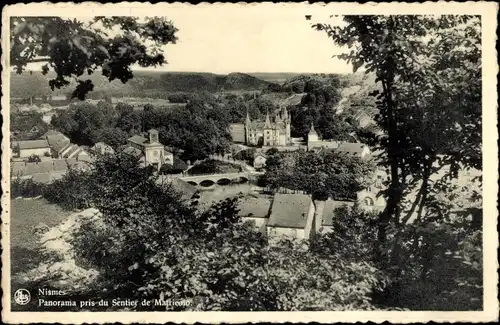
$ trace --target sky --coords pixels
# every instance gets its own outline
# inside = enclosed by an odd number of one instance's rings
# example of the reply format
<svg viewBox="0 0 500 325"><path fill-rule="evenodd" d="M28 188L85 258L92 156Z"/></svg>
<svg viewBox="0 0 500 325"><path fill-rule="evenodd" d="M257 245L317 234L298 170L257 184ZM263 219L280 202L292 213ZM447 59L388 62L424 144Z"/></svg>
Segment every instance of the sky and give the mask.
<svg viewBox="0 0 500 325"><path fill-rule="evenodd" d="M253 10L239 10L229 14L223 10L207 12L194 6L192 11L183 10L178 12L174 10L167 16L179 30L177 35L179 40L176 44L166 46L165 55L169 63L164 69L171 71L195 71L220 73L239 72L300 72L323 73L352 73L352 67L341 60L331 58L335 54L340 54L340 50L324 32L319 32L312 29L303 12L278 10L267 12Z"/></svg>
<svg viewBox="0 0 500 325"><path fill-rule="evenodd" d="M352 67L343 61L331 57L342 52L325 33L313 30L310 21L305 19L306 11L282 8L266 10L251 6L224 8L192 6L174 6L160 14L172 21L178 30L178 43L166 45L164 51L168 64L159 68L146 70L173 71L209 72L224 74L235 72L263 72L348 73L352 72ZM41 64L29 64L28 69L39 71ZM328 22L336 24L341 22L340 18L329 18ZM88 21L91 17L78 17L79 20ZM153 13L148 12L148 16L159 15L157 12ZM134 67L135 71L141 67Z"/></svg>

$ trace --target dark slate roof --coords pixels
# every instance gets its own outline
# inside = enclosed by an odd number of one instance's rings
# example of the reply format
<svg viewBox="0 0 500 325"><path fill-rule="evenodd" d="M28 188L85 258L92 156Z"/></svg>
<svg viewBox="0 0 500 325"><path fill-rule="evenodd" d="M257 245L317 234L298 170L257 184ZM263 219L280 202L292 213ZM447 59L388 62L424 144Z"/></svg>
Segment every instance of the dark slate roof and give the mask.
<svg viewBox="0 0 500 325"><path fill-rule="evenodd" d="M354 205L355 203L351 201L346 201L326 200L325 203L323 211L321 218L321 225L324 226L332 226L333 222L332 221L335 216L336 218L335 211L336 209L343 206L347 206L350 210Z"/></svg>
<svg viewBox="0 0 500 325"><path fill-rule="evenodd" d="M238 215L242 217L248 217L265 218L269 217L269 215L271 204L271 200L263 198L253 198L245 198L240 201L238 205L239 210Z"/></svg>
<svg viewBox="0 0 500 325"><path fill-rule="evenodd" d="M18 145L20 150L27 149L32 149L49 148L49 144L48 144L47 140L28 140L26 141L18 141L17 144Z"/></svg>
<svg viewBox="0 0 500 325"><path fill-rule="evenodd" d="M127 146L129 147L125 147L123 150L124 153L132 155L136 157L143 155L142 151L138 149L131 146Z"/></svg>
<svg viewBox="0 0 500 325"><path fill-rule="evenodd" d="M274 197L268 226L291 228L297 228L302 229L306 226L309 209L311 202L311 196L302 194L276 194Z"/></svg>
<svg viewBox="0 0 500 325"><path fill-rule="evenodd" d="M67 139L62 138L58 137L60 139L50 139L50 137L48 137L49 144L51 148L52 149L57 152L59 153L60 152L68 146L71 145L71 142ZM56 137L58 136L53 136Z"/></svg>
<svg viewBox="0 0 500 325"><path fill-rule="evenodd" d="M128 141L139 145L144 145L144 143L148 141L148 139L142 136L136 135L133 136L126 140Z"/></svg>

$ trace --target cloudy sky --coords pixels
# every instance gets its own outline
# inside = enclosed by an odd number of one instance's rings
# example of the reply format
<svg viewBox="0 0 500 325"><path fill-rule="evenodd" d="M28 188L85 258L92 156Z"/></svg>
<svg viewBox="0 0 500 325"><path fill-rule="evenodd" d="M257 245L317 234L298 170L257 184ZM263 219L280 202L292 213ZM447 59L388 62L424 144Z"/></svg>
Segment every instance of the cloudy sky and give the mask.
<svg viewBox="0 0 500 325"><path fill-rule="evenodd" d="M288 72L347 73L352 72L352 68L343 61L333 58L332 55L340 53L340 49L333 44L326 34L312 29L303 12L280 10L273 10L266 12L246 9L234 10L230 14L226 11L192 7L190 11L182 10L172 10L167 16L179 30L178 35L179 40L177 44L167 46L165 53L169 64L164 68L171 71L201 71L223 73L238 71L243 72Z"/></svg>
<svg viewBox="0 0 500 325"><path fill-rule="evenodd" d="M219 73L242 72L282 72L327 73L352 73L352 67L343 61L331 57L342 52L324 33L311 29L311 22L305 19L305 14L312 14L299 7L275 7L265 10L260 6L188 6L181 4L173 4L165 10L144 13L139 10L121 8L113 15L154 16L166 16L178 29L178 43L166 46L164 51L168 64L154 70L210 72ZM329 18L329 12L322 16L314 13L313 21L326 21L333 24L341 24L341 18ZM28 70L39 70L42 64L28 64ZM91 21L91 16L76 18L82 21Z"/></svg>

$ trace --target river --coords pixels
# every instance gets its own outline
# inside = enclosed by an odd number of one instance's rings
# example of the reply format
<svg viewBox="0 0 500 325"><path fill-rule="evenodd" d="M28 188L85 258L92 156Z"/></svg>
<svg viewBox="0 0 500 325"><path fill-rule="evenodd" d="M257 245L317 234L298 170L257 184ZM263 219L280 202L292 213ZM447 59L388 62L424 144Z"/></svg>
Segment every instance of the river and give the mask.
<svg viewBox="0 0 500 325"><path fill-rule="evenodd" d="M251 194L258 195L262 192L262 188L257 186L252 182L248 182L241 184L216 185L209 189L205 189L201 190L200 195L200 199L199 201L201 205L206 207L218 201L233 197L240 195L246 195Z"/></svg>

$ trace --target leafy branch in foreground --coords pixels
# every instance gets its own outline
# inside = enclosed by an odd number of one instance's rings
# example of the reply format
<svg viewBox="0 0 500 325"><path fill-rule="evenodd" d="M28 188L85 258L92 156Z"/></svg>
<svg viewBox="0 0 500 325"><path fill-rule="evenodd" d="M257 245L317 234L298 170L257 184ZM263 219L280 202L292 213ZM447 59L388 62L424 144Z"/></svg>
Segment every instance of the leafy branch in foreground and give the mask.
<svg viewBox="0 0 500 325"><path fill-rule="evenodd" d="M166 63L162 47L170 43L175 43L177 39L175 34L177 30L172 22L162 17L156 17L141 19L134 17L96 17L89 21L58 17L12 17L10 23L11 36L10 62L18 74L22 73L29 63L43 62L42 72L45 76L52 69L57 75L48 82L52 90L68 86L72 77L78 82L72 96L83 100L87 93L93 90L94 85L90 79L81 79L85 74L90 75L98 70L110 81L117 79L124 83L134 77L130 66L137 64L142 67L154 67Z"/></svg>

